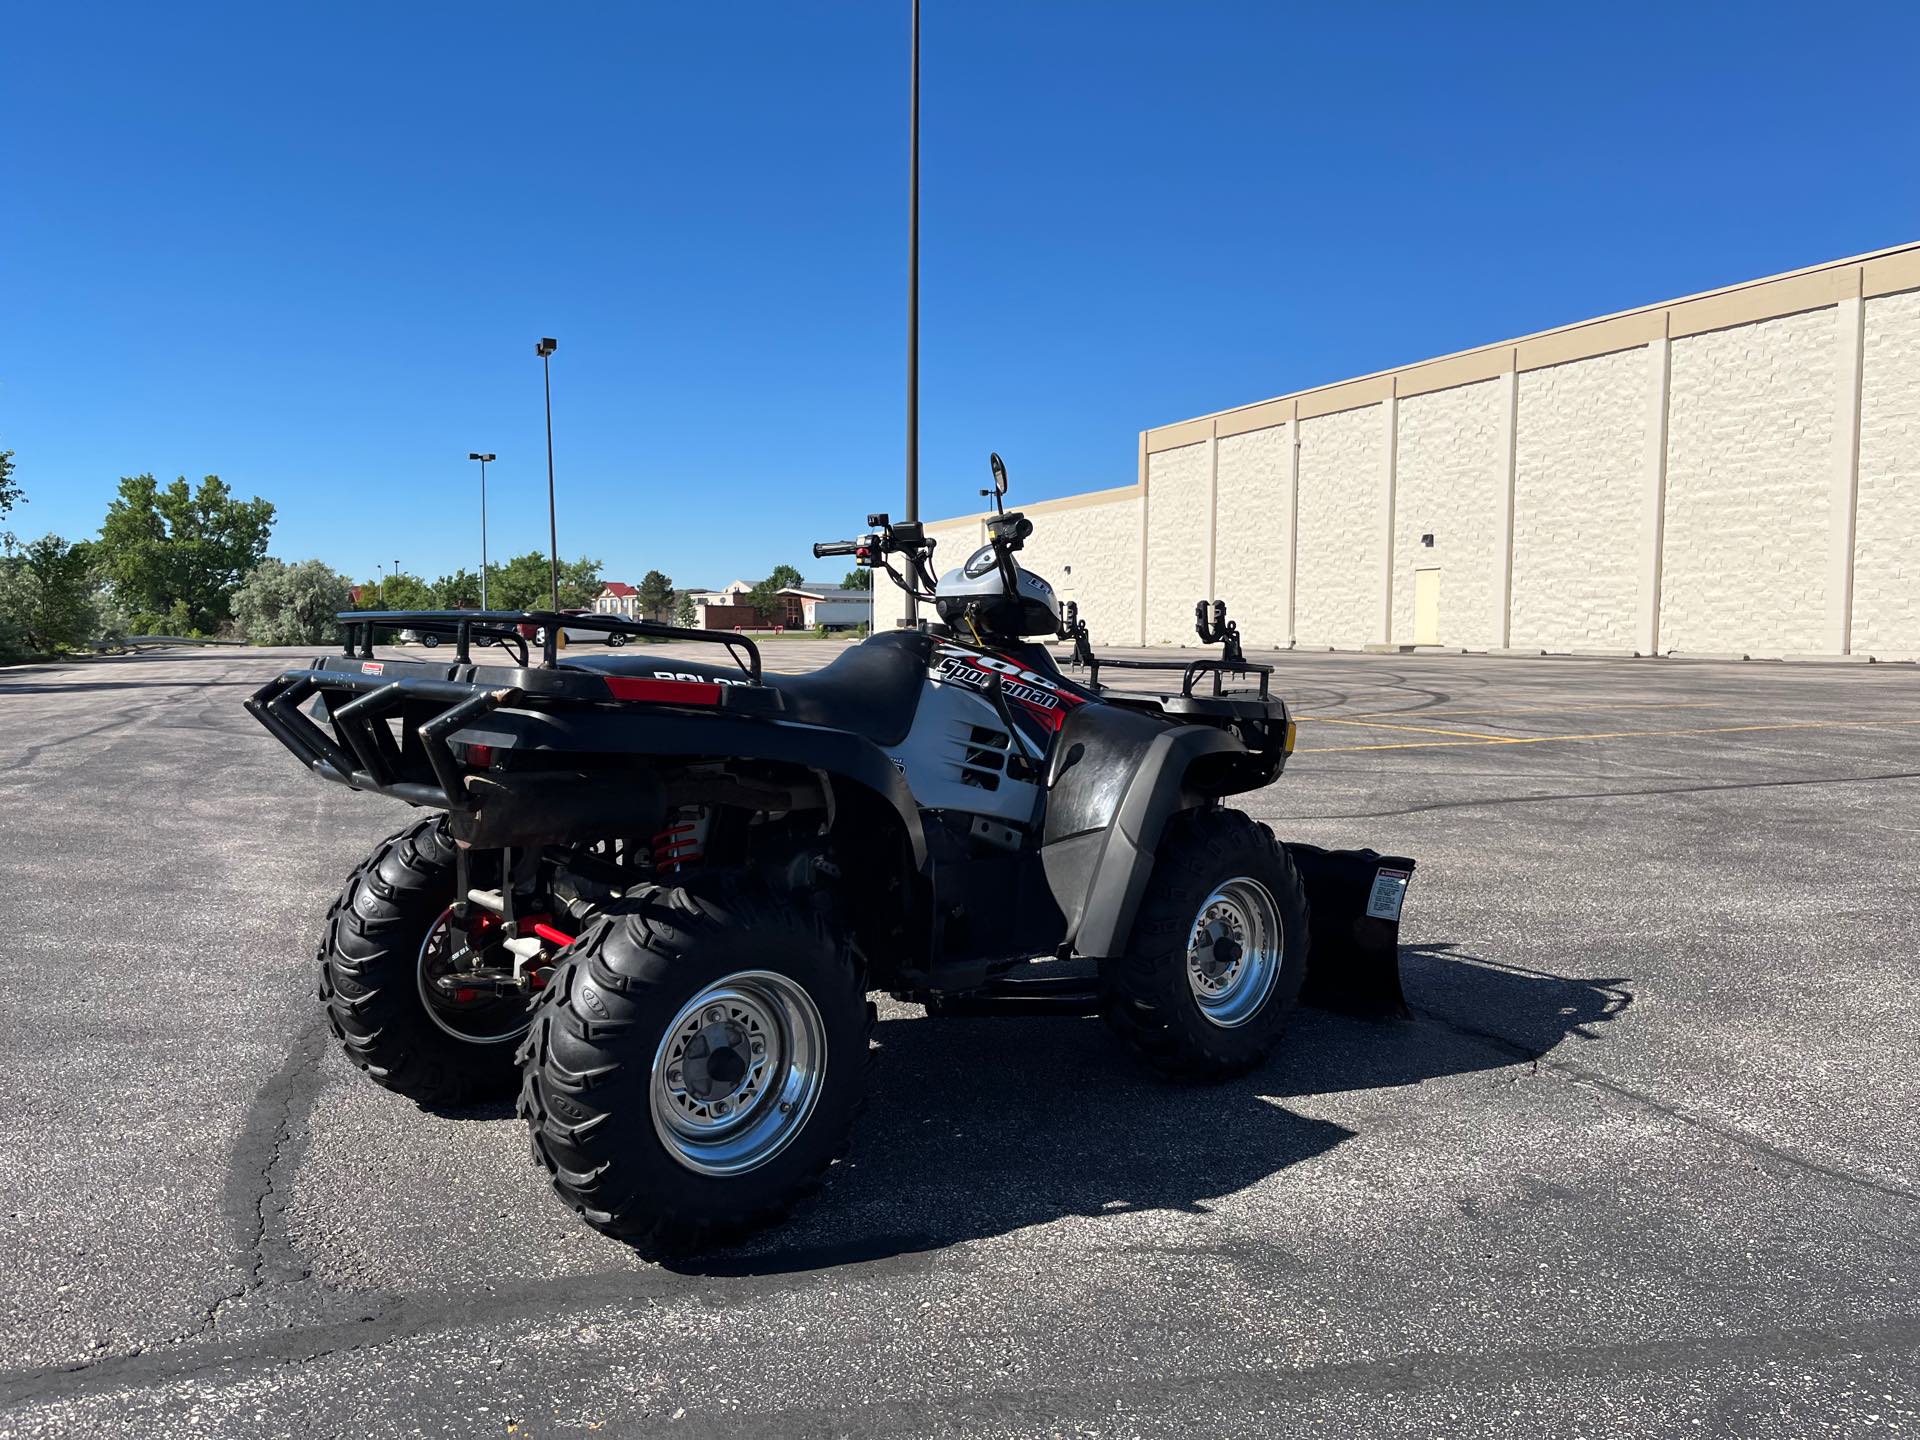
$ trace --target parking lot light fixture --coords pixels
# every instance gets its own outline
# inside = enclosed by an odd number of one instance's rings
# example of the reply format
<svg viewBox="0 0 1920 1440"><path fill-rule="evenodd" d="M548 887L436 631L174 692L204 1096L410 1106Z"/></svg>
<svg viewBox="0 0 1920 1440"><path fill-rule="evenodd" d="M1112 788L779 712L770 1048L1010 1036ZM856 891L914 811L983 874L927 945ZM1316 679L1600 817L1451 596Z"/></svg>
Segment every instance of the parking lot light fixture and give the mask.
<svg viewBox="0 0 1920 1440"><path fill-rule="evenodd" d="M481 532L482 556L482 568L480 574L480 607L483 612L487 609L487 511L486 488L486 465L497 458L494 453L470 452L469 459L480 463Z"/></svg>
<svg viewBox="0 0 1920 1440"><path fill-rule="evenodd" d="M550 548L550 609L558 612L557 523L555 509L550 369L550 358L557 347L557 341L549 336L537 341L536 353L542 359L546 406L547 462L549 485Z"/></svg>

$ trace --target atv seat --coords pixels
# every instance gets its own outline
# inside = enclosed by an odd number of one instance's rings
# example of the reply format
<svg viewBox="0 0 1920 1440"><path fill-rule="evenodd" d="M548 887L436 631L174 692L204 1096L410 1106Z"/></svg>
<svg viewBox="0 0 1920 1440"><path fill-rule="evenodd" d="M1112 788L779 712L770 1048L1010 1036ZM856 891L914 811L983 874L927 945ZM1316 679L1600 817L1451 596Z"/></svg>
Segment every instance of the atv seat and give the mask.
<svg viewBox="0 0 1920 1440"><path fill-rule="evenodd" d="M890 631L879 634L850 649L819 671L796 675L763 674L762 683L782 693L786 720L856 733L882 747L897 744L908 734L925 682L933 644L930 637L917 631Z"/></svg>
<svg viewBox="0 0 1920 1440"><path fill-rule="evenodd" d="M909 731L926 678L933 641L918 631L887 631L855 646L818 671L795 675L762 673L761 684L782 693L784 720L852 732L883 747L900 743ZM665 663L651 654L569 655L562 665L608 674L650 676ZM671 668L688 676L738 680L740 673L736 668L676 660Z"/></svg>

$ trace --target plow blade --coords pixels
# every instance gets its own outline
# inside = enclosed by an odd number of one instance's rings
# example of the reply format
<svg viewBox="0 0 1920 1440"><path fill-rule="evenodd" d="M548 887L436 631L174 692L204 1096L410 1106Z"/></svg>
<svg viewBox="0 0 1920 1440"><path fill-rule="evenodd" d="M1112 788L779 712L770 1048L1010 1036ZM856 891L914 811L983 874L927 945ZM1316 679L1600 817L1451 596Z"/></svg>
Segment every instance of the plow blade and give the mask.
<svg viewBox="0 0 1920 1440"><path fill-rule="evenodd" d="M1310 907L1310 945L1308 971L1301 997L1304 1003L1357 1014L1403 1016L1408 1013L1400 981L1398 957L1401 906L1416 863L1411 858L1381 855L1371 849L1330 851L1302 843L1285 844L1302 879Z"/></svg>

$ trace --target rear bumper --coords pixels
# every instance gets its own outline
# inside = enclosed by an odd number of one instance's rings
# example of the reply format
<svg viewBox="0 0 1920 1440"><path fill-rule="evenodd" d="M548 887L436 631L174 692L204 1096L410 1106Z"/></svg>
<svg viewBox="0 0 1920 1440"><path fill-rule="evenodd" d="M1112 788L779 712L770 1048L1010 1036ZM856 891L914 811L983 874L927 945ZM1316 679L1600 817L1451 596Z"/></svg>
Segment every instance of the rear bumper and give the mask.
<svg viewBox="0 0 1920 1440"><path fill-rule="evenodd" d="M518 686L407 676L396 677L317 668L284 672L248 698L245 706L258 722L315 774L352 788L388 795L414 805L457 810L469 807L461 763L451 750L450 737L461 728L523 698ZM300 708L317 694L323 694L331 734ZM403 724L398 738L389 722L397 717Z"/></svg>

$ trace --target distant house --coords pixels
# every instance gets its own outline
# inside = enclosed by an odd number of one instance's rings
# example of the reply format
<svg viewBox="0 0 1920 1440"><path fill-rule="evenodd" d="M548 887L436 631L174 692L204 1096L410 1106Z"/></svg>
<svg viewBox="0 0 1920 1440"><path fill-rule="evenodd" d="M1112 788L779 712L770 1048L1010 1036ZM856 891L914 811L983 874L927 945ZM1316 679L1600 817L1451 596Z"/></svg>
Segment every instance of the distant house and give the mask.
<svg viewBox="0 0 1920 1440"><path fill-rule="evenodd" d="M635 587L624 582L607 581L591 607L598 613L623 615L629 618L647 618L641 615L638 592Z"/></svg>
<svg viewBox="0 0 1920 1440"><path fill-rule="evenodd" d="M730 630L737 627L753 627L763 622L744 600L754 587L751 582L737 580L715 590L695 589L684 592L692 602L694 609L694 625L698 628L706 628Z"/></svg>
<svg viewBox="0 0 1920 1440"><path fill-rule="evenodd" d="M824 626L827 630L850 629L869 621L871 616L871 591L807 582L800 586L788 587L778 592L781 609L776 621L791 629L808 629Z"/></svg>

